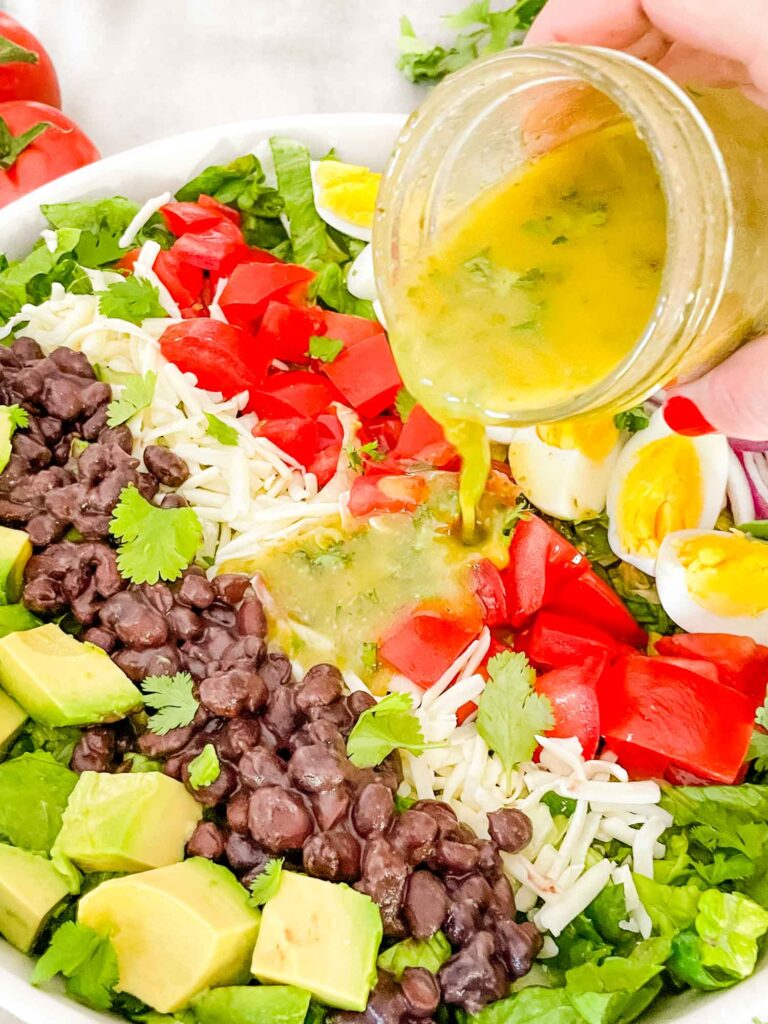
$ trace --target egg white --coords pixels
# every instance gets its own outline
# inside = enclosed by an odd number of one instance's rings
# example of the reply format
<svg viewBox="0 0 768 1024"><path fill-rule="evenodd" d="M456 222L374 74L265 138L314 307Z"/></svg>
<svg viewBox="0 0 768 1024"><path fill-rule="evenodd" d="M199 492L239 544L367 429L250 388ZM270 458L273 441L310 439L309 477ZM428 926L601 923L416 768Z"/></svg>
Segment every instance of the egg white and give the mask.
<svg viewBox="0 0 768 1024"><path fill-rule="evenodd" d="M322 191L317 180L317 168L321 161L312 160L310 164L310 168L314 193L315 206L320 217L331 227L358 240L370 243L372 236L372 228L360 226L342 217L337 213L322 204L320 198Z"/></svg>
<svg viewBox="0 0 768 1024"><path fill-rule="evenodd" d="M768 644L768 611L756 616L738 615L723 615L701 606L689 591L686 570L680 563L678 552L680 543L697 536L708 535L717 535L719 531L692 529L670 533L666 536L659 549L656 568L656 585L662 607L677 625L688 632L711 633L725 633L749 637L759 643Z"/></svg>
<svg viewBox="0 0 768 1024"><path fill-rule="evenodd" d="M378 299L374 270L372 246L369 242L352 263L349 269L347 280L348 289L353 296L366 300L374 301Z"/></svg>
<svg viewBox="0 0 768 1024"><path fill-rule="evenodd" d="M655 574L656 557L649 557L627 549L622 542L618 531L619 509L625 477L632 469L640 452L650 443L675 434L668 426L660 408L652 417L648 427L636 433L625 445L614 465L607 491L607 511L609 520L608 539L611 548L617 556L651 576ZM702 509L695 527L702 529L712 529L725 503L729 464L729 450L727 439L721 435L713 434L689 439L694 446L699 462L703 486ZM670 481L673 488L676 481Z"/></svg>
<svg viewBox="0 0 768 1024"><path fill-rule="evenodd" d="M509 442L508 460L513 477L527 499L546 514L565 520L583 519L599 515L605 507L610 476L618 458L622 443L620 438L603 460L593 460L577 449L555 447L542 440L535 427L509 429L494 429L487 431L493 440L500 437Z"/></svg>

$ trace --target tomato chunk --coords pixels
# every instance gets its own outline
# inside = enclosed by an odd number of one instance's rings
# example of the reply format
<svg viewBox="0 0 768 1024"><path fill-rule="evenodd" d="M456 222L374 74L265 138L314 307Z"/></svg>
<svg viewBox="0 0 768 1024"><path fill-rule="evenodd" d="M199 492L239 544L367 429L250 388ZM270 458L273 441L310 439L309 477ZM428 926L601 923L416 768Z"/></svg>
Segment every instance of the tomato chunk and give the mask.
<svg viewBox="0 0 768 1024"><path fill-rule="evenodd" d="M278 301L270 301L267 305L256 335L256 342L259 347L271 353L271 357L290 363L309 364L310 360L308 353L311 337L325 334L325 323L320 309L307 307L299 307Z"/></svg>
<svg viewBox="0 0 768 1024"><path fill-rule="evenodd" d="M625 766L633 770L632 751L636 748L661 762L666 761L715 782L732 783L737 778L747 753L753 728L754 706L748 698L735 690L658 658L633 653L620 659L603 674L597 689L603 733L609 746L625 758Z"/></svg>
<svg viewBox="0 0 768 1024"><path fill-rule="evenodd" d="M379 650L380 656L392 667L420 686L426 689L435 683L479 633L475 623L470 623L427 608L412 611L383 638Z"/></svg>
<svg viewBox="0 0 768 1024"><path fill-rule="evenodd" d="M290 405L303 415L314 418L327 409L334 402L342 401L338 392L324 376L308 371L296 370L298 371L279 372L269 377L264 386L264 390Z"/></svg>
<svg viewBox="0 0 768 1024"><path fill-rule="evenodd" d="M644 647L648 640L647 634L638 624L614 590L591 569L587 569L583 574L567 582L558 589L553 599L546 604L548 609L559 613L578 617L603 629L618 639L633 646Z"/></svg>
<svg viewBox="0 0 768 1024"><path fill-rule="evenodd" d="M414 511L427 497L428 490L425 481L420 477L374 475L356 476L351 488L348 504L349 511L354 517L363 518L376 514L406 512Z"/></svg>
<svg viewBox="0 0 768 1024"><path fill-rule="evenodd" d="M470 569L471 575L470 584L483 609L485 623L491 628L505 624L507 620L507 609L506 594L502 578L498 570L489 559L483 558L473 563Z"/></svg>
<svg viewBox="0 0 768 1024"><path fill-rule="evenodd" d="M758 704L764 700L768 683L768 648L747 637L716 633L710 634L683 634L661 638L654 644L659 655L667 655L711 662L717 666L721 682L747 695Z"/></svg>
<svg viewBox="0 0 768 1024"><path fill-rule="evenodd" d="M199 232L221 222L223 218L220 212L205 207L195 202L170 202L161 207L159 211L168 229L176 236L181 236L188 232Z"/></svg>
<svg viewBox="0 0 768 1024"><path fill-rule="evenodd" d="M268 419L259 424L253 433L267 438L279 448L306 468L310 467L318 452L319 442L317 424L307 416L297 415L280 419Z"/></svg>
<svg viewBox="0 0 768 1024"><path fill-rule="evenodd" d="M345 348L382 332L382 327L377 321L353 315L340 313L329 310L319 310L323 317L325 325L325 329L322 333L343 342Z"/></svg>
<svg viewBox="0 0 768 1024"><path fill-rule="evenodd" d="M243 325L255 323L261 318L270 300L285 298L288 292L299 285L305 285L315 277L314 272L301 266L279 262L248 262L237 265L232 271L219 299L220 307L230 322Z"/></svg>
<svg viewBox="0 0 768 1024"><path fill-rule="evenodd" d="M588 562L580 552L555 530L538 517L532 516L518 522L511 540L509 565L502 575L507 593L507 605L510 625L520 627L543 607L567 582L584 573L589 567Z"/></svg>
<svg viewBox="0 0 768 1024"><path fill-rule="evenodd" d="M346 402L365 417L376 416L391 405L402 383L385 334L379 333L345 348L332 363L323 365L322 370L343 395Z"/></svg>
<svg viewBox="0 0 768 1024"><path fill-rule="evenodd" d="M456 449L446 440L442 427L430 416L422 406L415 405L404 424L397 446L393 452L393 458L400 460L411 460L428 463L436 467L444 467L457 458Z"/></svg>
<svg viewBox="0 0 768 1024"><path fill-rule="evenodd" d="M196 377L199 385L202 389L221 392L227 399L245 390L254 391L259 387L257 378L243 357L249 346L250 338L241 328L207 318L194 318L169 326L160 338L160 347L164 356L185 372L192 372Z"/></svg>
<svg viewBox="0 0 768 1024"><path fill-rule="evenodd" d="M581 744L584 757L588 759L594 757L598 747L600 736L600 717L596 685L607 661L604 656L585 661L581 664L558 668L539 676L535 683L535 691L549 698L555 721L554 727L547 732L548 736L567 738L576 737Z"/></svg>
<svg viewBox="0 0 768 1024"><path fill-rule="evenodd" d="M516 649L523 651L537 669L544 670L577 665L589 658L613 658L624 651L627 646L616 640L607 632L589 623L545 610L538 614L528 629L517 635L515 642Z"/></svg>
<svg viewBox="0 0 768 1024"><path fill-rule="evenodd" d="M176 255L191 265L220 274L227 272L237 254L246 248L243 236L239 227L228 219L220 218L200 231L188 231L178 238L172 247Z"/></svg>

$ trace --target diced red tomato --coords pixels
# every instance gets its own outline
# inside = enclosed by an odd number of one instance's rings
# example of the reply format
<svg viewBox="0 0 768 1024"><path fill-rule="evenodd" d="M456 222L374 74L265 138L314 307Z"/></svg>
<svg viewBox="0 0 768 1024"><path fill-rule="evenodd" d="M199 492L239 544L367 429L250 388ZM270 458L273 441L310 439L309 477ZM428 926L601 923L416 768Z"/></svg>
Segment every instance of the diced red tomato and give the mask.
<svg viewBox="0 0 768 1024"><path fill-rule="evenodd" d="M243 353L248 351L250 339L241 328L207 318L194 318L168 327L160 338L160 345L163 355L183 371L195 374L199 387L213 391L219 391L227 398L246 390L256 390L259 381L243 357Z"/></svg>
<svg viewBox="0 0 768 1024"><path fill-rule="evenodd" d="M343 440L343 428L336 413L325 413L318 416L317 420L320 437L321 446L326 446L333 444L340 446Z"/></svg>
<svg viewBox="0 0 768 1024"><path fill-rule="evenodd" d="M385 636L379 647L380 656L392 667L425 689L433 685L479 633L478 623L451 617L447 614L427 608L413 610Z"/></svg>
<svg viewBox="0 0 768 1024"><path fill-rule="evenodd" d="M681 634L673 636L660 638L655 645L658 654L708 661L717 666L721 682L747 695L758 705L764 700L768 683L768 647L757 643L751 638L726 634Z"/></svg>
<svg viewBox="0 0 768 1024"><path fill-rule="evenodd" d="M402 429L402 422L398 416L384 416L370 418L365 421L358 435L359 439L364 443L374 440L378 443L378 453L391 454L396 446Z"/></svg>
<svg viewBox="0 0 768 1024"><path fill-rule="evenodd" d="M181 236L189 232L198 233L222 221L223 215L217 210L213 210L195 202L169 202L160 208L159 212L169 230L176 236Z"/></svg>
<svg viewBox="0 0 768 1024"><path fill-rule="evenodd" d="M268 419L259 424L254 433L269 439L279 448L306 468L312 464L318 453L319 441L317 424L311 418L297 414L283 419Z"/></svg>
<svg viewBox="0 0 768 1024"><path fill-rule="evenodd" d="M515 641L516 649L524 652L536 669L544 670L577 665L589 658L614 658L625 651L627 646L616 640L607 632L587 622L545 610L537 615L530 627L516 636Z"/></svg>
<svg viewBox="0 0 768 1024"><path fill-rule="evenodd" d="M380 333L362 340L343 350L333 362L322 366L322 370L340 391L347 403L355 409L364 417L376 416L392 405L396 394L402 385L385 333Z"/></svg>
<svg viewBox="0 0 768 1024"><path fill-rule="evenodd" d="M307 468L311 472L317 477L319 487L322 487L329 482L336 472L341 449L340 445L334 443L321 448L315 457Z"/></svg>
<svg viewBox="0 0 768 1024"><path fill-rule="evenodd" d="M200 230L186 232L174 242L172 249L184 262L219 275L227 273L234 264L238 255L247 248L240 228L227 218L218 218L215 222ZM234 322L234 318L227 318Z"/></svg>
<svg viewBox="0 0 768 1024"><path fill-rule="evenodd" d="M328 310L321 311L325 324L325 331L321 332L332 338L342 341L345 348L374 335L381 333L382 329L381 325L376 321L361 317L348 314L344 314Z"/></svg>
<svg viewBox="0 0 768 1024"><path fill-rule="evenodd" d="M154 271L168 290L171 296L182 310L192 307L195 303L199 302L204 280L202 270L182 260L177 252L172 249L158 252L153 265Z"/></svg>
<svg viewBox="0 0 768 1024"><path fill-rule="evenodd" d="M666 777L670 769L669 759L665 756L643 748L630 742L625 742L613 736L606 744L605 750L615 754L620 764L629 770L633 778L638 779L650 778L655 779L662 779Z"/></svg>
<svg viewBox="0 0 768 1024"><path fill-rule="evenodd" d="M472 590L483 608L485 624L491 628L505 624L507 620L507 611L506 594L503 581L498 570L489 559L483 558L473 563L470 568L471 577L470 584Z"/></svg>
<svg viewBox="0 0 768 1024"><path fill-rule="evenodd" d="M456 450L446 439L442 428L426 411L421 405L415 405L403 426L399 441L393 453L393 458L400 460L411 460L427 463L436 467L444 467L457 458Z"/></svg>
<svg viewBox="0 0 768 1024"><path fill-rule="evenodd" d="M313 271L297 265L279 262L244 262L234 267L219 299L221 309L230 322L243 325L256 323L262 317L270 300L282 300L297 286L305 287L315 276Z"/></svg>
<svg viewBox="0 0 768 1024"><path fill-rule="evenodd" d="M404 476L374 475L356 476L351 488L348 505L349 511L354 517L363 518L376 514L406 512L414 511L427 497L428 489L425 480L419 476Z"/></svg>
<svg viewBox="0 0 768 1024"><path fill-rule="evenodd" d="M555 721L554 727L546 733L550 736L567 738L574 737L579 738L585 758L592 758L596 753L600 737L600 719L596 685L607 661L604 657L595 659L588 659L582 663L556 669L539 676L535 683L535 691L549 698Z"/></svg>
<svg viewBox="0 0 768 1024"><path fill-rule="evenodd" d="M553 598L546 606L550 610L564 614L578 617L607 631L617 639L636 647L646 647L648 636L632 616L614 590L591 569L587 569L583 574L567 582L559 588Z"/></svg>
<svg viewBox="0 0 768 1024"><path fill-rule="evenodd" d="M281 398L259 388L257 388L250 392L249 411L255 412L262 420L291 418L297 415L301 415L295 408Z"/></svg>
<svg viewBox="0 0 768 1024"><path fill-rule="evenodd" d="M683 657L659 656L654 660L663 664L671 665L684 670L701 676L709 681L717 683L721 681L717 666L712 663Z"/></svg>
<svg viewBox="0 0 768 1024"><path fill-rule="evenodd" d="M265 391L279 398L294 408L302 415L314 418L326 410L334 402L342 402L342 397L331 383L322 375L308 371L296 370L276 373L269 377L263 387Z"/></svg>
<svg viewBox="0 0 768 1024"><path fill-rule="evenodd" d="M754 717L754 707L750 699L735 690L658 658L632 653L607 668L597 686L602 731L609 746L622 756L624 765L630 770L634 768L633 753L636 748L660 762L666 761L715 782L733 783L740 771L750 743Z"/></svg>
<svg viewBox="0 0 768 1024"><path fill-rule="evenodd" d="M232 221L235 225L240 225L241 221L241 216L239 211L219 201L211 196L201 193L197 200L198 205L209 211L218 213L221 216Z"/></svg>
<svg viewBox="0 0 768 1024"><path fill-rule="evenodd" d="M256 335L257 345L271 353L272 357L291 363L309 364L310 360L308 353L311 337L325 334L326 329L322 310L315 307L299 307L278 301L271 301L267 304Z"/></svg>
<svg viewBox="0 0 768 1024"><path fill-rule="evenodd" d="M518 521L513 534L509 551L510 558L509 565L502 575L507 594L507 607L510 625L520 627L553 598L563 585L587 571L589 562L562 536L537 516Z"/></svg>

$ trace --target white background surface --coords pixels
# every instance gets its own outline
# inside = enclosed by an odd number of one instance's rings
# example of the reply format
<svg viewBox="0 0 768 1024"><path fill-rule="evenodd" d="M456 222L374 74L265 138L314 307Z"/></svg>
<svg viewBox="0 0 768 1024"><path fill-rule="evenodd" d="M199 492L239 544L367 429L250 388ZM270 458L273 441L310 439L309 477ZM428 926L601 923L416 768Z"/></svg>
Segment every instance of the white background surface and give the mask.
<svg viewBox="0 0 768 1024"><path fill-rule="evenodd" d="M221 123L277 114L355 111L402 112L417 105L421 91L407 83L395 68L399 16L407 12L419 29L436 32L439 14L461 8L463 0L11 0L1 5L39 37L50 53L60 79L63 109L78 122L104 155L175 133ZM0 1024L15 1024L15 1019L0 1009Z"/></svg>

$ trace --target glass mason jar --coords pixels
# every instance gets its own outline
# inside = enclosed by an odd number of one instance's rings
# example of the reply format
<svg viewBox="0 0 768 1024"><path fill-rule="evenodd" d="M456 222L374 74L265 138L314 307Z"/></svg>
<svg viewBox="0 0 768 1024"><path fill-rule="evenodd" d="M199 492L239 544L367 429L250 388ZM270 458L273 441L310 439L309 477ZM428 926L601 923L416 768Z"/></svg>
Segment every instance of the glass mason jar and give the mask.
<svg viewBox="0 0 768 1024"><path fill-rule="evenodd" d="M629 354L606 376L582 392L545 407L492 410L485 422L497 425L522 425L566 419L585 413L629 408L671 380L691 379L717 363L747 339L768 327L768 112L752 104L735 89L683 89L654 68L624 53L598 48L562 45L510 50L474 64L448 78L436 88L405 125L382 183L374 229L374 256L380 299L390 329L398 315L398 284L405 269L433 238L477 197L545 151L621 116L628 117L651 154L666 201L667 250L657 302L651 319ZM448 396L460 406L461 396Z"/></svg>

